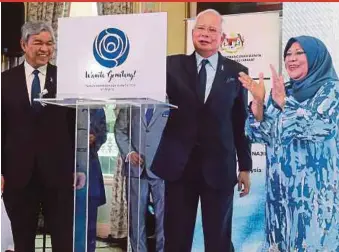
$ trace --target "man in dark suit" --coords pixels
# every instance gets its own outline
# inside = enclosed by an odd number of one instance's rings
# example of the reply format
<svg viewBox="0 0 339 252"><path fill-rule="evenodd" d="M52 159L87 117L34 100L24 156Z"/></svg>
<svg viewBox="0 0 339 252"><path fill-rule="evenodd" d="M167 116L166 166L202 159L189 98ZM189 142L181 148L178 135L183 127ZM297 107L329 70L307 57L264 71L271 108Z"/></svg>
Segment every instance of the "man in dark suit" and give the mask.
<svg viewBox="0 0 339 252"><path fill-rule="evenodd" d="M244 66L222 56L218 50L224 38L222 31L222 18L219 13L214 10L206 10L198 15L192 34L195 51L191 56L177 55L168 57L167 66L167 93L170 103L178 105L178 109L171 110L152 168L153 172L166 181L165 204L165 252L187 252L191 250L198 203L200 197L202 212L202 220L206 252L224 252L233 251L233 246L231 240L233 192L236 182L241 191L240 196L248 195L250 185L249 176L252 165L249 143L244 134L244 125L246 117L247 93L238 80L238 72L248 72ZM237 156L240 173L237 178L236 172Z"/></svg>
<svg viewBox="0 0 339 252"><path fill-rule="evenodd" d="M25 60L23 64L2 73L1 79L2 141L2 168L1 172L5 182L3 198L12 226L16 252L31 252L35 250L35 237L37 226L38 213L42 207L48 230L51 235L53 251L62 252L72 252L73 196L73 185L75 113L72 109L52 105L43 106L38 102L34 101L35 97L54 98L56 94L57 72L56 67L48 63L54 52L54 37L52 28L44 22L28 22L22 26L21 46L25 54Z"/></svg>

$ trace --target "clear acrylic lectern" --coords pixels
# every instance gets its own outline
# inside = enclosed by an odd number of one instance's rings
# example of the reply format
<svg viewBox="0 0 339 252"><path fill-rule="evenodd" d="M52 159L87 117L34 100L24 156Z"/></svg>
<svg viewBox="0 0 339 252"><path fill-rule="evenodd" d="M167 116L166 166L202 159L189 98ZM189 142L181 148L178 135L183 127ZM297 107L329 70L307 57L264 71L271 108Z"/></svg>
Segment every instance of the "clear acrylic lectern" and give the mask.
<svg viewBox="0 0 339 252"><path fill-rule="evenodd" d="M106 99L56 98L54 99L36 99L44 105L69 107L76 110L75 147L75 179L74 214L74 252L101 251L117 251L119 245L114 241L120 241L119 237L112 237L113 226L117 226L124 232L127 239L126 246L121 251L131 251L131 239L133 239L132 243L138 250L142 251L143 243L143 237L154 237L154 223L148 220L155 214L152 208L152 196L146 199L141 197L142 186L140 179L149 172L150 165L160 140L163 128L164 128L171 109L175 110L176 106L147 98L129 99ZM133 161L134 165L129 162L131 152L137 152L140 158ZM135 183L133 190L137 189L137 197L131 197L131 183ZM152 135L152 140L147 133L152 130L153 124L158 134ZM147 110L153 108L151 119L147 118ZM115 181L119 181L120 185L112 186ZM148 242L148 246L154 245L155 241ZM133 237L128 236L133 227ZM114 211L113 207L118 207L121 211ZM93 235L93 224L96 228ZM147 209L142 211L146 203ZM102 113L95 117L98 111ZM117 166L119 170L110 167ZM148 251L154 251L149 246Z"/></svg>

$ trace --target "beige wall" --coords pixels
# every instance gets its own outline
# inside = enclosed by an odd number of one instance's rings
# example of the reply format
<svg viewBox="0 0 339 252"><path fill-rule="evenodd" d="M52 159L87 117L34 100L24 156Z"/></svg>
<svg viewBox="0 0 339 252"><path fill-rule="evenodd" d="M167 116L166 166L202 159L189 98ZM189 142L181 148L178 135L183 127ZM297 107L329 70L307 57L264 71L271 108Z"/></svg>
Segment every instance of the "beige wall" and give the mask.
<svg viewBox="0 0 339 252"><path fill-rule="evenodd" d="M156 12L167 12L168 18L168 37L167 44L168 42L167 49L168 55L174 54L185 53L186 35L185 24L185 20L189 14L189 3L181 2L161 2L143 3L137 2L139 3L134 3L134 12L138 13L143 12L151 12L149 11Z"/></svg>
<svg viewBox="0 0 339 252"><path fill-rule="evenodd" d="M168 18L168 44L167 46L169 55L181 53L185 53L186 36L185 21L187 17L188 11L188 4L183 2L177 2L179 3L174 2L170 3L171 2L162 2L161 5L161 11L167 12Z"/></svg>

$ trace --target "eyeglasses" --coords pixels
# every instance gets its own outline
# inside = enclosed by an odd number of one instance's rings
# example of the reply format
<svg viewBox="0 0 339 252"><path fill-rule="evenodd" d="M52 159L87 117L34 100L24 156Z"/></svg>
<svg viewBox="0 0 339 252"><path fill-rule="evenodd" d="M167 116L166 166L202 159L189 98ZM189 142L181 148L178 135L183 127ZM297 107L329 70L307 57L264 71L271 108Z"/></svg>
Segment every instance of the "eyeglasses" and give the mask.
<svg viewBox="0 0 339 252"><path fill-rule="evenodd" d="M220 32L220 30L215 27L211 26L207 27L202 25L198 25L200 26L197 26L194 28L195 30L200 32L207 31L207 33L214 35Z"/></svg>
<svg viewBox="0 0 339 252"><path fill-rule="evenodd" d="M292 53L294 52L287 52L286 55L286 59L288 57L289 58L293 56L296 57L301 57L299 56L303 55L307 53L303 51L295 51L297 52Z"/></svg>

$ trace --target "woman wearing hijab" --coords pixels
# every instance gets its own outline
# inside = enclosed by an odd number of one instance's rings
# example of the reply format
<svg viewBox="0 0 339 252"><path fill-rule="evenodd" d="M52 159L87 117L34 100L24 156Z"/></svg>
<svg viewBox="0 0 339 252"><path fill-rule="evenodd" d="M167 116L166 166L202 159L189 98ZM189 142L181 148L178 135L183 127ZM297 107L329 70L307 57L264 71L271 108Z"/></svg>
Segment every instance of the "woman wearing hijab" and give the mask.
<svg viewBox="0 0 339 252"><path fill-rule="evenodd" d="M285 66L291 81L284 84L282 76L278 76L275 70L271 65L273 83L272 90L266 105L264 105L265 93L263 74L259 75L259 83L254 82L248 75L241 73L239 79L245 88L249 90L254 97L249 107L250 114L246 123L246 134L253 142L266 144L267 148L266 205L266 235L269 251L339 251L339 132L338 128L339 120L339 80L333 67L331 57L324 44L319 39L308 36L293 37L288 41L284 51Z"/></svg>

